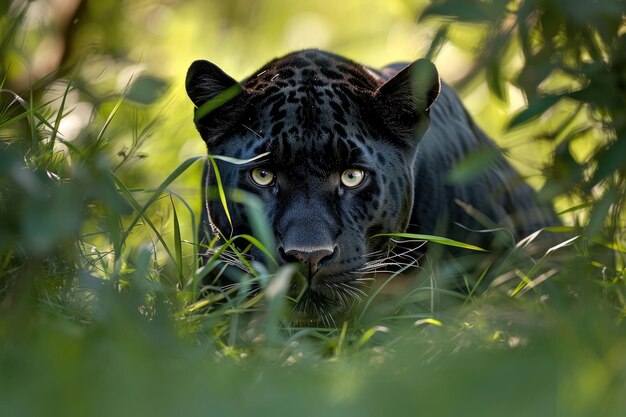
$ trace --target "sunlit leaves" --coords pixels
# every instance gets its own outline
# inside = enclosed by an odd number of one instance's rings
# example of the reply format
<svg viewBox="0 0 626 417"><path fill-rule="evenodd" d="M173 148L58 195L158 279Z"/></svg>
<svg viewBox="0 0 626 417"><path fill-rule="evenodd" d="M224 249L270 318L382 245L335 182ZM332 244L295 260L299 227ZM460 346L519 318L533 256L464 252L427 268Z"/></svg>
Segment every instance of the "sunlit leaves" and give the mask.
<svg viewBox="0 0 626 417"><path fill-rule="evenodd" d="M421 19L431 16L444 16L450 19L473 23L485 23L497 21L503 14L506 10L506 6L509 0L496 0L488 2L480 1L448 0L450 1L436 1L425 9L421 15Z"/></svg>
<svg viewBox="0 0 626 417"><path fill-rule="evenodd" d="M163 79L152 76L144 75L140 75L131 85L126 98L129 101L144 105L154 104L158 100L165 94L168 88L168 83Z"/></svg>
<svg viewBox="0 0 626 417"><path fill-rule="evenodd" d="M564 196L588 203L589 229L595 234L617 230L620 216L615 212L623 204L626 186L623 176L626 168L626 103L623 96L626 80L626 37L623 28L624 4L621 0L589 1L532 0L522 1L441 0L426 8L421 18L440 16L448 28L460 23L474 25L477 29L486 30L485 42L471 52L477 57L476 67L467 77L477 77L482 67L489 90L501 100L507 100L507 84L512 84L524 94L528 106L511 116L507 126L508 130L530 128L536 132L551 129L552 119L564 119L556 124L560 129L537 134L535 140L554 142L554 156L550 165L543 169L548 175L542 191L544 199ZM454 181L469 180L480 171L481 155L471 155L457 166L451 177ZM578 160L572 153L571 143L580 138L593 142L587 146L593 149L585 161ZM566 109L573 103L585 112L574 112L568 117ZM517 57L511 69L511 56ZM510 48L516 48L512 56Z"/></svg>
<svg viewBox="0 0 626 417"><path fill-rule="evenodd" d="M550 95L539 98L533 102L529 103L528 107L517 114L510 120L508 128L511 129L536 119L555 105L562 97L558 95Z"/></svg>

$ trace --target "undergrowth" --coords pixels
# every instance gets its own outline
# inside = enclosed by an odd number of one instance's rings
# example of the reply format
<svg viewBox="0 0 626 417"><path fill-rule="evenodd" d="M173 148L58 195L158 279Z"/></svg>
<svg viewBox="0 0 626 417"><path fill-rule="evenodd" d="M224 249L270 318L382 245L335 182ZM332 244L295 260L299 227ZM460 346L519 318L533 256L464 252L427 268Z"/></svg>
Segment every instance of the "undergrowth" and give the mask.
<svg viewBox="0 0 626 417"><path fill-rule="evenodd" d="M609 140L582 166L567 163L568 150L557 144L555 163L542 195L573 202L559 213L564 225L540 232L519 243L503 237L505 249L500 256L468 250L460 257L439 256L451 242L437 238L396 234L393 239L428 239L432 249L416 268L405 268L378 278L349 315L340 320L329 317L317 324L290 321L289 283L294 275L291 266L268 269L252 263L233 246L200 245L197 239L197 206L175 187L179 177L221 155L188 158L170 173L156 172L157 187L131 187L132 160L141 160L143 139L154 134L157 122L133 120L132 146L120 150L114 160L112 123L133 93L130 85L121 96L95 103L90 120L73 140L65 139L59 126L74 111L65 104L70 94L84 94L83 86L69 75L43 94L35 88L26 94L0 89L0 324L0 415L8 415L294 415L494 415L620 416L626 408L625 382L626 374L626 333L623 323L626 312L623 167L609 157L624 144L622 115L609 112L587 121L589 130L608 134ZM200 298L204 276L223 267L219 254L228 249L253 273L241 275L241 284ZM240 193L217 189L214 198L234 198L245 202L257 236L231 237L262 248L271 257L271 239L258 202ZM529 250L537 236L552 233L558 241L531 254ZM532 106L515 123L528 123L542 111ZM565 182L568 167L576 172L577 187ZM206 264L199 263L199 253L213 254ZM468 272L465 262L481 266ZM248 296L254 285L262 290ZM591 106L591 97L578 98ZM603 172L606 159L612 170Z"/></svg>
<svg viewBox="0 0 626 417"><path fill-rule="evenodd" d="M10 414L24 409L49 415L109 415L126 409L159 414L193 412L218 405L226 412L244 413L248 406L236 402L237 391L247 390L255 412L272 406L284 414L294 406L340 415L371 411L392 400L400 410L445 408L457 413L481 397L483 414L494 415L518 402L526 410L551 408L559 415L607 415L625 405L620 389L626 368L621 350L626 344L622 323L625 313L622 247L588 236L574 226L555 228L552 232L565 232L559 243L531 257L525 247L535 238L510 243L505 255L491 260L488 254L467 250L467 257L437 259L436 250L420 261L420 268L391 273L375 283L369 295L342 323L329 319L309 325L290 321L286 291L293 274L289 266L244 276L241 285L199 299L202 278L210 271L221 267L219 254L225 247L201 247L195 239L195 210L173 188L179 175L195 164L211 163L203 155L189 159L163 178L156 189L127 188L107 153L107 128L124 97L102 121L98 117L73 141L65 141L57 129L67 113L63 102L74 86L68 81L64 94L47 103L23 98L9 91L0 117L2 218L1 309L0 331L6 342L0 350L2 408ZM446 288L446 281L458 280L464 259L482 257L483 269L464 274L465 292ZM268 387L283 393L281 406L270 405ZM201 266L197 254L212 248L214 257ZM128 393L137 389L147 398L136 404ZM488 381L489 390L466 389L480 381ZM256 296L246 296L253 283L263 288ZM90 384L89 397L71 397L86 390L80 381ZM247 207L260 219L261 208L250 202ZM190 218L191 231L180 229L183 217ZM96 391L117 397L106 404ZM455 244L432 237L430 245ZM243 236L251 245L264 245L250 236ZM399 234L394 239L425 238ZM519 399L534 395L531 404ZM605 406L608 414L593 414ZM310 400L308 389L319 401ZM31 403L30 392L39 398Z"/></svg>

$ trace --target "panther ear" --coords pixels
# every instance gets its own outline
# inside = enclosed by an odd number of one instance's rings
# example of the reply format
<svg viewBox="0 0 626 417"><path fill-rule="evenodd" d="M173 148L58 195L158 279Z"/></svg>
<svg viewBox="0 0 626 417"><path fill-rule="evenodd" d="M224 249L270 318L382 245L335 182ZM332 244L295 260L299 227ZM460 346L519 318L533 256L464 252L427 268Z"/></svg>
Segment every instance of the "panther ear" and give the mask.
<svg viewBox="0 0 626 417"><path fill-rule="evenodd" d="M395 76L378 88L374 95L377 110L391 131L403 139L411 140L415 135L423 136L428 125L428 116L430 108L440 93L440 81L437 69L432 62L426 59L419 59L398 72Z"/></svg>
<svg viewBox="0 0 626 417"><path fill-rule="evenodd" d="M246 99L243 87L234 79L228 75L213 63L203 60L197 60L192 63L187 73L185 84L187 94L196 107L194 119L198 130L208 145L211 140L234 124L244 112L246 105Z"/></svg>

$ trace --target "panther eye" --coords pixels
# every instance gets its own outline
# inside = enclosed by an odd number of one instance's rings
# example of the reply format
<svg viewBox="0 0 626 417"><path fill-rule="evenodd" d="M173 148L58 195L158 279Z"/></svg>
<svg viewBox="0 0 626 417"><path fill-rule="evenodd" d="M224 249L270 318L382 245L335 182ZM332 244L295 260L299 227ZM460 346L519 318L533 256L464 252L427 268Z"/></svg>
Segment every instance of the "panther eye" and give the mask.
<svg viewBox="0 0 626 417"><path fill-rule="evenodd" d="M341 180L342 184L346 187L351 188L355 187L362 183L365 177L364 171L359 169L351 168L344 171L341 176Z"/></svg>
<svg viewBox="0 0 626 417"><path fill-rule="evenodd" d="M272 172L266 169L262 168L254 168L251 172L251 178L257 185L262 186L269 186L274 182L275 176Z"/></svg>

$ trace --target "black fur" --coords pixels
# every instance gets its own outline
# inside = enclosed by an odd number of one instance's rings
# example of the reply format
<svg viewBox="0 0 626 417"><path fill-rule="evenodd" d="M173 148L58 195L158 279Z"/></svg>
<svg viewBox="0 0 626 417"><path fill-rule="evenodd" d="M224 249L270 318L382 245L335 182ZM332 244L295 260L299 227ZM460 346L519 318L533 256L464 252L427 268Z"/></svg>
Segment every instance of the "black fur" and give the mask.
<svg viewBox="0 0 626 417"><path fill-rule="evenodd" d="M555 221L553 212L537 205L531 188L518 179L518 175L499 153L480 177L462 184L450 184L447 179L451 168L469 153L482 149L497 151L496 146L474 123L453 91L439 80L435 67L424 59L404 67L396 64L377 71L332 54L315 50L304 50L272 61L239 84L213 64L203 61L193 62L186 81L187 93L197 107L195 122L211 154L248 159L267 152L267 157L244 166L217 161L224 188L244 190L260 199L277 241L276 253L282 262L298 260L309 267L309 288L305 303L343 304L344 296L357 295L356 284L372 260L384 257L389 243L385 238L371 239L376 234L397 232L442 233L462 241L481 239L466 230L485 228L457 202L470 206L494 223L509 228L515 236L521 237ZM232 226L219 200L210 198L203 213L203 242L217 235L225 237L252 232L242 205L229 203ZM348 168L362 169L366 179L354 189L341 185L340 176ZM251 179L251 170L260 166L276 175L273 185L261 187ZM225 91L237 92L207 114L202 107ZM211 186L215 186L215 175L208 165L205 180ZM253 258L262 259L260 252L252 249Z"/></svg>

